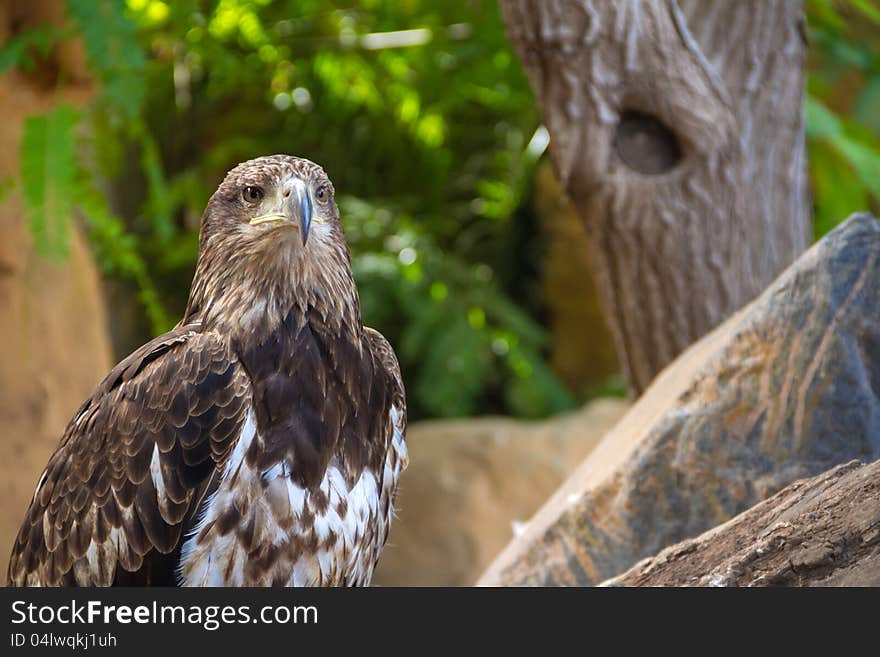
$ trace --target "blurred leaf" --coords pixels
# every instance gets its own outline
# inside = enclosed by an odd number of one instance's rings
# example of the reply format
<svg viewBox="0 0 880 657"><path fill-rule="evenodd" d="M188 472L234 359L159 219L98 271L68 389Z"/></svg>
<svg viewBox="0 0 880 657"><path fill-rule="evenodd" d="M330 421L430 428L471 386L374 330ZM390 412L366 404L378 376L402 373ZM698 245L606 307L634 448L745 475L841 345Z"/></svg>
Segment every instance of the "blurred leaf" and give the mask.
<svg viewBox="0 0 880 657"><path fill-rule="evenodd" d="M14 67L18 67L27 72L32 71L36 63L36 57L47 58L53 46L58 39L62 37L64 33L60 30L47 26L40 26L21 31L10 38L0 47L0 75Z"/></svg>
<svg viewBox="0 0 880 657"><path fill-rule="evenodd" d="M866 82L864 87L858 97L855 108L853 118L857 121L865 125L869 128L876 134L880 134L880 75L869 78Z"/></svg>
<svg viewBox="0 0 880 657"><path fill-rule="evenodd" d="M164 172L158 147L155 140L142 123L137 122L133 128L132 133L139 143L141 150L141 163L147 184L147 201L144 210L149 216L159 241L165 243L174 235L175 229L172 218L171 197L170 191L165 179Z"/></svg>
<svg viewBox="0 0 880 657"><path fill-rule="evenodd" d="M848 0L849 4L860 14L868 19L875 24L880 25L880 9L877 8L871 0Z"/></svg>
<svg viewBox="0 0 880 657"><path fill-rule="evenodd" d="M572 409L575 405L575 401L571 394L542 360L526 352L509 358L521 366L528 367L528 376L514 376L506 389L505 393L508 404L519 416L536 418Z"/></svg>
<svg viewBox="0 0 880 657"><path fill-rule="evenodd" d="M480 333L472 328L464 317L455 317L450 321L445 322L443 332L434 334L427 344L423 356L423 373L415 390L425 408L434 415L451 417L471 415L475 410L475 401L482 389L489 364L489 355Z"/></svg>
<svg viewBox="0 0 880 657"><path fill-rule="evenodd" d="M861 211L868 207L868 201L866 189L857 177L853 175L851 167L830 144L821 143L814 146L810 164L810 173L813 184L816 209L814 220L814 232L817 240L854 212Z"/></svg>
<svg viewBox="0 0 880 657"><path fill-rule="evenodd" d="M136 238L126 230L124 222L110 211L103 195L92 186L90 180L82 174L73 189L73 199L86 223L88 236L98 263L105 272L136 281L140 292L140 298L147 312L153 332L157 334L167 331L173 326L174 322L167 314L159 299L159 294L151 278L145 261L139 252Z"/></svg>
<svg viewBox="0 0 880 657"><path fill-rule="evenodd" d="M67 0L68 12L78 26L84 41L90 67L97 73L102 85L102 95L110 107L124 119L133 120L138 116L144 99L144 76L145 56L138 40L135 25L124 15L124 3L119 0Z"/></svg>
<svg viewBox="0 0 880 657"><path fill-rule="evenodd" d="M835 30L842 30L845 26L845 21L841 16L835 7L834 0L808 0L807 5L807 13L810 18L810 25L818 25Z"/></svg>
<svg viewBox="0 0 880 657"><path fill-rule="evenodd" d="M40 255L59 258L68 254L70 202L73 190L73 178L76 167L76 149L75 128L80 116L72 107L60 105L47 114L28 117L25 121L20 152L22 186L25 212L34 242L34 248Z"/></svg>
<svg viewBox="0 0 880 657"><path fill-rule="evenodd" d="M880 148L874 139L862 139L854 136L850 133L840 133L829 138L831 142L835 147L848 161L852 166L860 181L874 197L880 198Z"/></svg>
<svg viewBox="0 0 880 657"><path fill-rule="evenodd" d="M808 137L813 138L826 138L838 135L841 131L841 124L839 118L822 104L818 99L808 95L805 100L806 124L806 132Z"/></svg>
<svg viewBox="0 0 880 657"><path fill-rule="evenodd" d="M868 194L880 200L880 140L870 130L837 116L815 98L808 97L806 102L807 134L813 140L827 144L838 157L828 151L814 147L812 171L817 200L816 234L823 234L837 223L846 218L851 212L866 209L868 205ZM829 212L841 212L834 221L830 217ZM846 168L855 174L855 179L847 173ZM842 213L842 208L849 208L846 212Z"/></svg>

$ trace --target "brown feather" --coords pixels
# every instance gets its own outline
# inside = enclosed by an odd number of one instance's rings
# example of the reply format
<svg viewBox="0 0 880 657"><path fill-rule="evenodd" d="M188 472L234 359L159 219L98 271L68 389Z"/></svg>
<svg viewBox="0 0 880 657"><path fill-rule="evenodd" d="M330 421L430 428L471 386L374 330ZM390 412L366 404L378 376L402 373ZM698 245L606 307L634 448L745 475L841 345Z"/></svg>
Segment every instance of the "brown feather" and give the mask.
<svg viewBox="0 0 880 657"><path fill-rule="evenodd" d="M186 530L182 522L196 488L217 466L211 458L213 441L232 443L250 402L245 377L225 343L214 334L201 332L199 325L181 326L147 344L116 366L74 417L51 461L14 547L9 567L9 584L59 585L73 567L75 554L79 561L74 576L78 583L106 584L108 564L118 559L119 565L130 572L127 583L138 583L137 572L145 562L143 557L152 553L165 554L175 549ZM171 502L161 513L149 468L156 444L164 450L160 464L166 495ZM226 363L222 377L214 378L192 367L176 368L176 363ZM100 547L102 556L119 552L114 559L96 559L92 565L83 556L91 542ZM189 432L189 418L179 407L202 406L203 412ZM208 380L237 390L237 396L204 384ZM212 397L222 400L225 414L216 413ZM181 449L178 435L185 435L188 449ZM118 550L113 546L113 530L117 532ZM218 452L228 454L228 445L223 445ZM179 432L176 424L187 427L187 431ZM207 468L193 466L209 461Z"/></svg>
<svg viewBox="0 0 880 657"><path fill-rule="evenodd" d="M363 326L350 260L329 180L317 164L287 156L272 156L245 163L231 171L209 202L202 221L199 256L185 317L176 328L141 347L113 369L74 415L45 471L13 547L8 574L10 585L177 584L185 539L195 529L194 552L228 538L231 546L216 566L219 579L272 585L290 581L295 563L301 566L300 581L318 584L366 584L387 536L398 473L405 465L405 400L399 369L391 347L380 334ZM291 174L322 185L329 191L320 209L322 226L305 243L293 222L276 227L251 226L241 193L244 185L272 186ZM380 503L357 506L358 535L338 524L355 513L344 497L367 472L378 484ZM225 471L250 411L256 430L240 464ZM199 524L207 505L225 485L225 505ZM295 510L288 496L291 485L303 489ZM274 469L284 474L273 482L260 475ZM327 479L331 466L339 478Z"/></svg>

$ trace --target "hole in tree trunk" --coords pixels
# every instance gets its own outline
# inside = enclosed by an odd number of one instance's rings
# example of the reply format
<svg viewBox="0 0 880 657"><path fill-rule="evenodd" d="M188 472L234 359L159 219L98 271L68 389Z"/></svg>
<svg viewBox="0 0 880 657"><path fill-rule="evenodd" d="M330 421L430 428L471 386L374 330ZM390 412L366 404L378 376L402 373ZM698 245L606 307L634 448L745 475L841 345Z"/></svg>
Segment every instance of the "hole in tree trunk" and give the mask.
<svg viewBox="0 0 880 657"><path fill-rule="evenodd" d="M682 154L678 141L672 131L654 116L634 110L623 110L614 139L614 147L622 161L630 168L642 174L655 175L668 172L681 160Z"/></svg>

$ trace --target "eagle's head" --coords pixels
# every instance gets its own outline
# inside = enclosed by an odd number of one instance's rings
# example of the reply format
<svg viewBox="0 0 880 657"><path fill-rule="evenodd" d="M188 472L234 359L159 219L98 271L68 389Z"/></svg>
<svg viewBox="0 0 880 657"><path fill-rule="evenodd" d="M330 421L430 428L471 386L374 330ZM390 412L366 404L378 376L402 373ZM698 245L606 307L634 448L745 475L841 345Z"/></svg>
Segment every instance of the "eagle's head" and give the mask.
<svg viewBox="0 0 880 657"><path fill-rule="evenodd" d="M271 155L241 163L230 171L208 202L201 224L199 256L186 319L251 331L258 324L270 330L295 306L305 311L313 307L329 319L359 325L360 311L347 248L332 184L322 168L309 160L287 155Z"/></svg>
<svg viewBox="0 0 880 657"><path fill-rule="evenodd" d="M231 170L209 201L202 222L202 246L217 233L231 233L241 240L247 240L256 248L273 244L277 247L279 241L296 240L302 245L297 251L302 256L312 253L319 256L321 245L341 239L341 227L332 184L320 166L306 159L285 155L273 155L244 162ZM315 247L309 244L310 238L319 243Z"/></svg>

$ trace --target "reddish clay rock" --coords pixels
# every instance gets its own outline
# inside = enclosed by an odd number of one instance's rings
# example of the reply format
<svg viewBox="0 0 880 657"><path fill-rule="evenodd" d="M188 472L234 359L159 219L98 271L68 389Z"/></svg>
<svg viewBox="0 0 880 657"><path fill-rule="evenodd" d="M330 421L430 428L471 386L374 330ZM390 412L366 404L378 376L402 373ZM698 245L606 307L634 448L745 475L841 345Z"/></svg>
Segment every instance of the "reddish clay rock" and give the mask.
<svg viewBox="0 0 880 657"><path fill-rule="evenodd" d="M110 368L112 362L99 276L84 239L75 226L71 225L70 254L61 262L38 257L33 251L19 193L13 190L0 200L0 340L4 354L0 362L0 497L3 501L0 516L0 573L5 573L9 551L39 477L72 414ZM24 119L30 115L48 112L56 103L82 103L94 90L85 76L85 63L80 42L61 42L49 57L27 75L13 70L0 77L0 106L5 111L0 127L0 181L19 177L18 155ZM35 0L25 3L0 3L0 43L14 32L50 22L60 26L65 22L63 0Z"/></svg>

